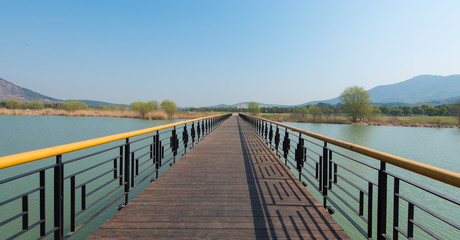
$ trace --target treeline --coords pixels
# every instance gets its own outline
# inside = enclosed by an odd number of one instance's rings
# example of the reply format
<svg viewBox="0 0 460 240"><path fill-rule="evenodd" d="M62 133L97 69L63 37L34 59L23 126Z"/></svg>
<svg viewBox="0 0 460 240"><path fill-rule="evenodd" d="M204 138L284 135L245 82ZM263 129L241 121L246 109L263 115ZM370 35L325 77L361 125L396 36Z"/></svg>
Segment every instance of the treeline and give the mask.
<svg viewBox="0 0 460 240"><path fill-rule="evenodd" d="M431 116L457 116L458 114L459 104L444 104L435 106L428 105L416 106L401 106L397 107L381 106L373 106L369 113L373 115L398 116L424 115ZM324 103L320 103L315 105L311 105L294 107L260 107L260 113L287 113L310 114L315 116L320 115L340 115L344 114L343 108L343 104L340 103L335 105ZM209 112L213 111L218 112L248 112L250 110L233 107L221 107L219 108L188 108L183 110L194 112L193 111Z"/></svg>
<svg viewBox="0 0 460 240"><path fill-rule="evenodd" d="M458 104L442 104L444 105L430 106L432 105L412 106L403 106L391 108L387 106L379 107L380 110L383 115L402 116L417 115L440 116L456 116L458 111Z"/></svg>
<svg viewBox="0 0 460 240"><path fill-rule="evenodd" d="M85 110L89 109L108 110L113 110L128 109L123 106L112 105L106 106L89 106L83 102L77 101L70 101L63 103L57 103L45 104L38 100L34 100L29 102L22 102L18 100L9 100L5 102L5 101L0 102L0 108L15 109L43 109L47 108L56 109L60 109L68 111Z"/></svg>
<svg viewBox="0 0 460 240"><path fill-rule="evenodd" d="M164 111L170 116L171 116L178 112L176 104L172 101L167 99L168 100L163 100L160 104L158 101L152 100L154 101L144 102L139 102L141 101L131 103L130 105L130 109L139 112L144 117L147 113L154 112L160 109Z"/></svg>
<svg viewBox="0 0 460 240"><path fill-rule="evenodd" d="M166 99L168 100L164 100L160 103L156 101L143 102L139 101L131 103L129 106L120 105L98 106L89 106L83 102L79 101L70 101L63 103L59 103L45 104L38 100L34 100L29 102L22 102L18 100L12 100L4 101L0 102L0 108L12 109L35 110L50 108L51 109L59 109L67 111L88 110L131 110L140 113L144 117L148 113L154 112L160 110L162 110L170 116L174 115L177 111L177 106L173 101Z"/></svg>

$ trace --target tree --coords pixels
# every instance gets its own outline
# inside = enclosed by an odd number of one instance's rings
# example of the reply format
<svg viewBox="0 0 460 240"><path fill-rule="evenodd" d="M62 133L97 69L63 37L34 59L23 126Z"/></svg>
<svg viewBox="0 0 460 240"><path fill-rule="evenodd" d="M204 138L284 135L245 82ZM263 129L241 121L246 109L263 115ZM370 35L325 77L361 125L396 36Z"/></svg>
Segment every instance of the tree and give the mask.
<svg viewBox="0 0 460 240"><path fill-rule="evenodd" d="M414 114L421 115L425 114L425 113L424 109L419 106L416 106L412 108L412 113Z"/></svg>
<svg viewBox="0 0 460 240"><path fill-rule="evenodd" d="M144 117L146 113L154 111L159 109L159 105L157 101L153 101L145 102L138 101L130 104L130 109L138 112Z"/></svg>
<svg viewBox="0 0 460 240"><path fill-rule="evenodd" d="M375 106L373 106L369 116L369 120L371 117L375 117L382 114L381 109L379 107Z"/></svg>
<svg viewBox="0 0 460 240"><path fill-rule="evenodd" d="M453 105L451 109L452 114L453 116L457 116L458 117L458 121L460 125L460 100L457 100Z"/></svg>
<svg viewBox="0 0 460 240"><path fill-rule="evenodd" d="M321 121L321 115L323 114L322 110L319 106L315 105L311 105L310 107L309 105L308 112L313 115L313 119L316 119L318 116Z"/></svg>
<svg viewBox="0 0 460 240"><path fill-rule="evenodd" d="M260 112L259 104L257 102L252 101L248 103L248 110L253 116L259 114L257 113L261 113Z"/></svg>
<svg viewBox="0 0 460 240"><path fill-rule="evenodd" d="M27 104L27 108L32 109L42 109L44 108L44 104L39 100L34 100L32 101Z"/></svg>
<svg viewBox="0 0 460 240"><path fill-rule="evenodd" d="M87 104L84 103L79 101L69 101L63 104L62 103L62 108L67 111L70 111L83 110L88 108Z"/></svg>
<svg viewBox="0 0 460 240"><path fill-rule="evenodd" d="M385 115L389 115L391 111L391 108L387 106L382 106L384 107L380 107L380 109L381 113Z"/></svg>
<svg viewBox="0 0 460 240"><path fill-rule="evenodd" d="M398 108L393 108L390 113L392 116L399 116L403 114L403 110L401 108L397 107Z"/></svg>
<svg viewBox="0 0 460 240"><path fill-rule="evenodd" d="M175 103L173 101L166 99L167 100L163 100L160 105L161 105L161 109L165 111L170 117L176 113L177 113L177 107Z"/></svg>
<svg viewBox="0 0 460 240"><path fill-rule="evenodd" d="M430 116L434 116L438 114L437 111L437 109L430 105L422 105L422 109L423 109L426 115Z"/></svg>
<svg viewBox="0 0 460 240"><path fill-rule="evenodd" d="M299 106L301 107L298 107L296 111L301 114L302 118L306 117L305 116L308 112L308 111L307 107L303 106Z"/></svg>
<svg viewBox="0 0 460 240"><path fill-rule="evenodd" d="M146 103L147 112L149 112L154 111L159 109L159 105L158 101L153 100Z"/></svg>
<svg viewBox="0 0 460 240"><path fill-rule="evenodd" d="M403 106L401 107L400 107L402 111L403 114L407 116L411 114L412 114L412 108L408 106Z"/></svg>
<svg viewBox="0 0 460 240"><path fill-rule="evenodd" d="M351 117L353 122L356 122L358 117L366 116L366 111L371 110L371 99L369 94L362 87L355 86L345 89L344 92L340 96L341 104L342 102L343 111Z"/></svg>
<svg viewBox="0 0 460 240"><path fill-rule="evenodd" d="M439 105L435 107L436 109L436 115L439 116L447 116L449 112L448 107L448 105L444 105L446 104L442 105Z"/></svg>
<svg viewBox="0 0 460 240"><path fill-rule="evenodd" d="M130 109L134 111L139 112L143 117L146 113L146 109L145 105L146 105L145 103L140 101L135 101L137 102L132 102L130 105Z"/></svg>
<svg viewBox="0 0 460 240"><path fill-rule="evenodd" d="M26 107L26 103L20 102L21 101L14 99L10 99L12 100L8 100L5 105L6 105L7 110L8 109L25 109Z"/></svg>

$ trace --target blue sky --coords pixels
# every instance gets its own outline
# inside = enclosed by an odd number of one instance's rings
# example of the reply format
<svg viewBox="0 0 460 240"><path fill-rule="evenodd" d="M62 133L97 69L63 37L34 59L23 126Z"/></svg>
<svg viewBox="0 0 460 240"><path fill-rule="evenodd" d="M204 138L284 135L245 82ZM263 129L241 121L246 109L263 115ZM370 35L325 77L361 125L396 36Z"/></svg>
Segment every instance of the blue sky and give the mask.
<svg viewBox="0 0 460 240"><path fill-rule="evenodd" d="M0 0L0 77L19 85L52 97L63 99L88 99L118 103L170 99L180 106L204 106L252 101L275 104L297 104L336 97L347 87L357 85L369 89L379 85L395 83L423 74L446 75L460 74L460 1L267 1L115 1L42 1Z"/></svg>

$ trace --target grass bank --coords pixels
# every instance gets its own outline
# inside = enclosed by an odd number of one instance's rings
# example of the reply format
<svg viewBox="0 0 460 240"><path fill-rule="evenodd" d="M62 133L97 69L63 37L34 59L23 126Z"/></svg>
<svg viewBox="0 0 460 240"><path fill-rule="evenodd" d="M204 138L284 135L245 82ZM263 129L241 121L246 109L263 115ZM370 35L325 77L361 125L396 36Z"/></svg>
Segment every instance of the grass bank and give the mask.
<svg viewBox="0 0 460 240"><path fill-rule="evenodd" d="M363 119L357 123L353 123L349 117L345 116L328 116L314 117L308 114L304 116L300 114L282 113L265 113L260 115L261 117L280 122L294 122L317 123L351 124L360 125L390 126L422 127L451 128L460 128L460 124L458 118L450 116L377 116L370 118Z"/></svg>
<svg viewBox="0 0 460 240"><path fill-rule="evenodd" d="M43 109L33 109L29 110L17 109L12 109L0 108L0 115L25 115L48 116L62 116L85 117L108 117L131 118L137 118L149 120L157 120L180 119L190 119L214 115L217 113L213 112L179 112L170 117L167 113L162 110L159 110L142 115L138 112L127 109L123 110L99 110L91 109L83 110L69 111L58 109L53 109L49 108Z"/></svg>

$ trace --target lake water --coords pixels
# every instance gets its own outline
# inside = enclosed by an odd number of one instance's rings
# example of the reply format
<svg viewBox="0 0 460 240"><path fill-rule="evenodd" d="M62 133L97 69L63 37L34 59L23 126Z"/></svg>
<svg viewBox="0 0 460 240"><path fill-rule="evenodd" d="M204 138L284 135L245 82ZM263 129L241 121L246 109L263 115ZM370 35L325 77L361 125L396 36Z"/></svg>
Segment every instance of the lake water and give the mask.
<svg viewBox="0 0 460 240"><path fill-rule="evenodd" d="M0 156L2 156L64 144L120 133L142 129L166 124L178 121L179 120L159 121L153 121L137 119L123 118L74 117L51 116L0 116Z"/></svg>
<svg viewBox="0 0 460 240"><path fill-rule="evenodd" d="M460 129L416 128L380 126L363 126L328 124L288 123L287 124L331 137L361 145L452 171L460 173ZM53 116L0 116L0 156L38 149L73 142L161 125L173 122L174 121L152 121L133 119L111 118L65 117ZM460 191L456 188L449 187L437 190L459 199ZM426 181L429 187L436 188L443 185L432 181ZM0 170L0 179L4 178L7 170ZM459 212L450 212L458 220ZM0 197L0 201L7 199L4 195Z"/></svg>

